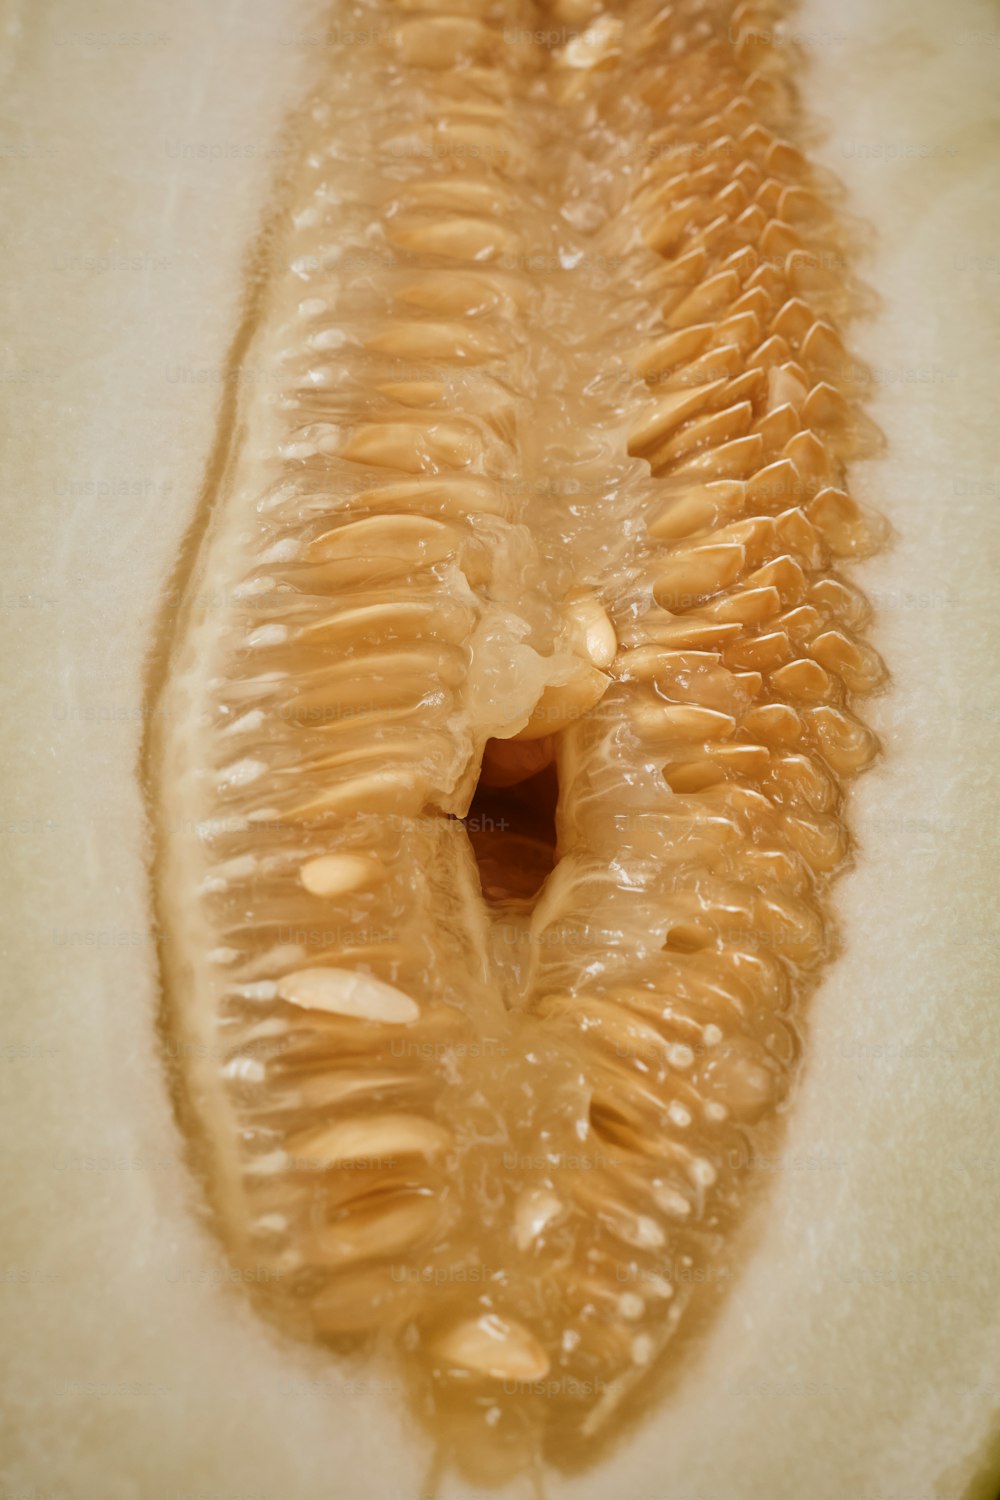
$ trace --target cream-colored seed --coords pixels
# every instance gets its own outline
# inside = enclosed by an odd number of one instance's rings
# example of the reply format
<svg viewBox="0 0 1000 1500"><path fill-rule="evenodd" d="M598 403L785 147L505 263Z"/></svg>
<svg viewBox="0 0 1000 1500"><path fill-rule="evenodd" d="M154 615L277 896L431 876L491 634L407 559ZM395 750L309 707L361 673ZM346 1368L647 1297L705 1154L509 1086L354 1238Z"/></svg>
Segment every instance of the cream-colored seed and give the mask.
<svg viewBox="0 0 1000 1500"><path fill-rule="evenodd" d="M340 444L338 450L343 457L361 465L373 465L415 474L443 468L460 468L469 466L482 457L482 445L474 429L469 425L442 417L436 420L423 419L419 421L374 423L357 427Z"/></svg>
<svg viewBox="0 0 1000 1500"><path fill-rule="evenodd" d="M544 1378L549 1369L549 1360L544 1350L527 1328L511 1319L495 1314L489 1314L463 1322L451 1329L437 1342L436 1349L441 1359L447 1363L496 1380L534 1381Z"/></svg>
<svg viewBox="0 0 1000 1500"><path fill-rule="evenodd" d="M692 740L712 740L726 738L734 733L737 721L730 715L709 709L690 705L671 705L639 701L635 706L634 721L644 737L661 742Z"/></svg>
<svg viewBox="0 0 1000 1500"><path fill-rule="evenodd" d="M557 732L580 718L600 700L610 684L610 678L602 672L581 663L580 670L568 682L550 685L545 690L532 711L528 724L519 733L517 738L523 740L535 739Z"/></svg>
<svg viewBox="0 0 1000 1500"><path fill-rule="evenodd" d="M673 430L701 409L712 395L724 387L727 380L720 379L692 389L668 393L656 401L640 422L633 427L629 435L629 451L638 454L647 452L661 441Z"/></svg>
<svg viewBox="0 0 1000 1500"><path fill-rule="evenodd" d="M418 1005L409 995L389 984L370 976L349 970L327 967L316 967L293 972L278 982L277 993L283 999L301 1008L368 1021L396 1024L407 1024L417 1020L420 1014Z"/></svg>
<svg viewBox="0 0 1000 1500"><path fill-rule="evenodd" d="M406 765L398 768L385 767L366 775L356 776L333 786L305 802L290 807L286 813L289 818L304 819L335 811L347 814L360 809L406 813L409 808L418 812L425 778L418 766Z"/></svg>
<svg viewBox="0 0 1000 1500"><path fill-rule="evenodd" d="M564 606L576 643L596 668L607 669L614 660L617 650L617 640L614 628L607 613L593 594L588 591L580 591L569 596Z"/></svg>
<svg viewBox="0 0 1000 1500"><path fill-rule="evenodd" d="M432 1157L448 1150L452 1142L451 1132L432 1121L412 1114L366 1116L338 1122L299 1134L290 1140L288 1150L293 1157L309 1159L312 1164L326 1166L367 1161L379 1166L399 1156L417 1156Z"/></svg>
<svg viewBox="0 0 1000 1500"><path fill-rule="evenodd" d="M472 217L450 217L441 220L429 219L423 222L402 225L391 233L392 239L402 248L423 254L439 255L464 263L489 263L504 255L514 255L519 247L516 234L493 221Z"/></svg>
<svg viewBox="0 0 1000 1500"><path fill-rule="evenodd" d="M423 516L403 515L385 515L357 520L328 532L315 539L308 548L308 557L318 561L327 561L340 558L362 558L385 555L421 558L436 561L448 556L453 551L458 539L454 531L443 523Z"/></svg>
<svg viewBox="0 0 1000 1500"><path fill-rule="evenodd" d="M417 514L437 512L456 517L486 514L506 516L510 510L510 503L506 495L495 483L481 477L465 475L442 475L431 477L420 477L381 485L377 488L364 491L358 496L358 504L372 511L395 510L413 512Z"/></svg>
<svg viewBox="0 0 1000 1500"><path fill-rule="evenodd" d="M457 322L401 322L384 325L369 341L370 346L402 360L444 360L450 363L479 363L498 353L495 340L484 330Z"/></svg>
<svg viewBox="0 0 1000 1500"><path fill-rule="evenodd" d="M386 878L386 873L381 861L376 856L352 854L322 855L307 862L301 867L300 876L303 886L312 894L323 897L337 896L376 885Z"/></svg>
<svg viewBox="0 0 1000 1500"><path fill-rule="evenodd" d="M401 1253L428 1237L442 1217L438 1206L431 1198L410 1196L398 1201L391 1199L367 1211L353 1214L322 1229L317 1233L315 1251L319 1264L332 1267L361 1266L374 1259Z"/></svg>
<svg viewBox="0 0 1000 1500"><path fill-rule="evenodd" d="M657 603L668 609L682 612L695 606L704 597L715 593L730 584L739 576L745 561L745 548L738 544L707 545L669 559L658 571L653 590Z"/></svg>

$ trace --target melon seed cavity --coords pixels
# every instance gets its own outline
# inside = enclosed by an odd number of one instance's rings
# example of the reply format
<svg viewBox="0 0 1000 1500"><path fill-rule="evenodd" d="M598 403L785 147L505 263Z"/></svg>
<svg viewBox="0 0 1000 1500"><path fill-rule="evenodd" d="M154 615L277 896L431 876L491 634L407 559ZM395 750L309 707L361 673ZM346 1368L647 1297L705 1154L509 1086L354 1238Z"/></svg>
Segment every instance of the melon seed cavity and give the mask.
<svg viewBox="0 0 1000 1500"><path fill-rule="evenodd" d="M869 377L841 341L844 322L863 306L834 184L800 152L800 107L771 2L558 0L550 9L514 0L374 0L344 7L325 73L297 128L254 329L238 370L222 466L169 641L148 761L167 1031L185 1059L177 1089L223 1238L271 1318L335 1352L369 1346L396 1363L443 1455L485 1482L543 1461L575 1468L617 1433L728 1273L727 1248L754 1189L748 1165L774 1135L797 1068L807 999L834 947L827 888L849 853L844 789L878 752L853 705L885 676L862 634L869 610L844 567L880 543L883 527L850 497L846 464L878 451L878 434L862 411Z"/></svg>

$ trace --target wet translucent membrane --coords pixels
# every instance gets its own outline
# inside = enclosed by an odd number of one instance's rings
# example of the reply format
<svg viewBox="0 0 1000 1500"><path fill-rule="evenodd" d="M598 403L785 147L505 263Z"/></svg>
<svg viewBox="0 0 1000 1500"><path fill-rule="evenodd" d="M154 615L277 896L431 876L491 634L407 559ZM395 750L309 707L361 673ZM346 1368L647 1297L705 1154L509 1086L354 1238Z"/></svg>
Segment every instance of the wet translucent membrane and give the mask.
<svg viewBox="0 0 1000 1500"><path fill-rule="evenodd" d="M835 944L823 897L849 852L843 788L878 749L850 703L882 682L882 663L858 637L867 605L837 567L877 545L882 527L848 497L844 465L879 441L859 407L868 379L836 330L861 305L834 185L805 162L793 84L770 46L775 9L710 3L551 11L457 0L454 5L356 6L331 35L329 78L303 114L227 432L228 454L175 624L149 752L168 1030L183 1064L179 1086L224 1236L264 1306L293 1331L347 1348L369 1340L401 1362L446 1460L488 1479L541 1460L576 1466L623 1427L701 1305L748 1196L747 1162L773 1136L796 1069L804 1001Z"/></svg>

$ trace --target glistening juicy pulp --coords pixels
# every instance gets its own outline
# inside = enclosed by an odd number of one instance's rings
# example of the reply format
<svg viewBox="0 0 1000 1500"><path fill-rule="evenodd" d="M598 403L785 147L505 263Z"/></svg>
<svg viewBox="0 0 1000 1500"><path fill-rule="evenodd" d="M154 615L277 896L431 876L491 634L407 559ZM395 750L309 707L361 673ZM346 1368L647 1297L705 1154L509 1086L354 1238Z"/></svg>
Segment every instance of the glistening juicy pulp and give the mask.
<svg viewBox="0 0 1000 1500"><path fill-rule="evenodd" d="M170 1022L189 1043L188 1091L209 1148L221 1224L241 1264L265 1268L284 1317L331 1340L377 1333L396 1344L448 1436L468 1456L491 1436L485 1466L542 1449L560 1462L598 1435L670 1343L698 1278L716 1261L744 1200L747 1153L772 1130L799 1051L795 1017L832 943L822 893L847 852L842 786L876 751L849 700L881 681L879 660L855 638L866 604L834 568L878 535L844 491L844 462L871 447L873 434L854 404L867 379L835 330L855 302L829 189L781 134L796 131L795 102L756 17L697 5L599 16L584 36L539 47L534 12L446 16L426 9L366 17L384 42L338 66L303 120L298 164L254 343L243 364L230 464L186 593L153 747ZM539 893L496 873L545 860L537 840L499 846L469 806L557 774L557 865Z"/></svg>

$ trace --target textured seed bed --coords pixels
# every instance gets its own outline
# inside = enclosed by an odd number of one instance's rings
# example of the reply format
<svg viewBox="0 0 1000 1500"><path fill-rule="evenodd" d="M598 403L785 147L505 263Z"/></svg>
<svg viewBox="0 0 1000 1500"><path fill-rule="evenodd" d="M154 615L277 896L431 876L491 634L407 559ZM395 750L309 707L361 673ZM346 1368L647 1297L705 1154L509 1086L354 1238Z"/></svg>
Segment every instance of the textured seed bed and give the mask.
<svg viewBox="0 0 1000 1500"><path fill-rule="evenodd" d="M747 1157L775 1126L798 1063L803 1002L835 944L823 901L848 852L843 789L878 749L850 703L882 682L881 662L859 639L866 602L836 568L878 544L882 528L847 496L844 464L876 449L878 435L858 409L868 378L836 330L861 303L833 185L785 138L801 135L793 90L767 39L776 17L767 5L635 3L613 15L569 2L559 13L472 3L356 9L370 44L332 47L329 80L302 115L253 338L238 370L228 456L172 641L150 760L168 1023L186 1062L181 1090L230 1250L289 1328L339 1344L374 1337L395 1349L444 1451L489 1477L539 1458L578 1464L640 1397L745 1206Z"/></svg>

